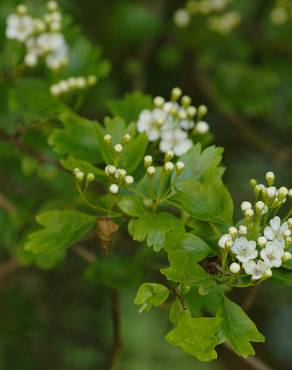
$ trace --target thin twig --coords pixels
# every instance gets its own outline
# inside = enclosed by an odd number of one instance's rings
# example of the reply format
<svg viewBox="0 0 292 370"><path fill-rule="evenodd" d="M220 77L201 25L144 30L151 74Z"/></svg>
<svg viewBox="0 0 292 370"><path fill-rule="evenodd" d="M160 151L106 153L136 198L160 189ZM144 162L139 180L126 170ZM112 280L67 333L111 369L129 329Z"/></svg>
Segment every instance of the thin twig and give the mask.
<svg viewBox="0 0 292 370"><path fill-rule="evenodd" d="M19 140L19 135L17 134L11 135L9 134L1 128L0 129L0 140L8 142L15 145L17 149L31 157L35 159L40 163L49 163L59 168L61 168L61 166L58 161L55 160L49 157L43 155L39 153L25 143Z"/></svg>
<svg viewBox="0 0 292 370"><path fill-rule="evenodd" d="M10 214L15 213L17 208L16 207L12 202L12 201L7 198L3 193L0 193L0 208L4 209L8 214Z"/></svg>
<svg viewBox="0 0 292 370"><path fill-rule="evenodd" d="M254 356L252 357L246 357L248 358L239 357L241 360L242 361L249 365L252 369L257 370L274 370L273 368L268 365L260 359ZM229 344L225 343L224 346L226 348L231 352L236 355L236 354L233 349Z"/></svg>
<svg viewBox="0 0 292 370"><path fill-rule="evenodd" d="M86 262L89 263L91 263L95 261L97 257L96 256L96 255L89 251L85 248L82 246L77 245L72 249L76 255L77 255Z"/></svg>
<svg viewBox="0 0 292 370"><path fill-rule="evenodd" d="M245 299L242 304L243 309L246 311L248 311L251 307L252 306L257 295L258 291L260 287L260 285L256 285L252 287L248 290L248 293Z"/></svg>

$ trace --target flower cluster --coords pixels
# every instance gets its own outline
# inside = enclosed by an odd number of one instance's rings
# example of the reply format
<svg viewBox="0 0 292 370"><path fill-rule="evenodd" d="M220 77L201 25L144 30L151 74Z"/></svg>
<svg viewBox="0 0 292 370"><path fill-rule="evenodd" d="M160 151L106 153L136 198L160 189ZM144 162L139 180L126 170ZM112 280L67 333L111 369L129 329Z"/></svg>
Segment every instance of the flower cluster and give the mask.
<svg viewBox="0 0 292 370"><path fill-rule="evenodd" d="M175 24L179 27L185 27L189 24L192 15L202 15L207 16L207 24L209 28L219 33L226 34L230 32L240 23L241 19L240 12L233 10L228 10L226 9L233 0L191 0L186 3L185 7L176 11L174 15L174 20Z"/></svg>
<svg viewBox="0 0 292 370"><path fill-rule="evenodd" d="M277 0L275 6L271 12L270 17L272 23L276 25L281 25L285 24L288 20L290 18L291 20L292 16L292 4L290 0Z"/></svg>
<svg viewBox="0 0 292 370"><path fill-rule="evenodd" d="M86 185L87 185L91 182L94 181L95 177L93 173L90 173L90 172L86 174L78 168L75 168L73 172L76 180L79 184L83 183L84 179L86 181Z"/></svg>
<svg viewBox="0 0 292 370"><path fill-rule="evenodd" d="M137 122L137 128L139 132L146 132L150 141L153 142L160 140L159 147L161 152L165 153L171 150L177 156L183 155L185 153L189 150L193 143L188 133L191 129L193 133L200 134L206 134L209 130L209 125L201 119L206 115L207 111L206 106L202 105L197 108L191 105L191 98L188 96L182 96L182 91L178 88L174 88L171 93L171 100L166 102L164 98L158 96L154 98L154 109L150 110L146 109L141 112Z"/></svg>
<svg viewBox="0 0 292 370"><path fill-rule="evenodd" d="M292 218L289 218L292 213L291 205L287 215L281 219L277 214L282 206L287 204L288 199L292 200L292 189L289 190L283 186L279 188L274 187L275 176L273 172L266 172L266 184L257 184L256 180L252 179L251 184L254 190L256 200L254 206L250 202L246 201L242 202L241 207L244 216L243 220L238 227L232 226L229 229L227 234L222 235L218 242L219 247L222 248L223 254L232 262L229 268L232 274L238 274L243 270L246 274L251 276L252 280L258 280L272 276L272 268L278 268L286 261L292 258L289 248L292 247Z"/></svg>
<svg viewBox="0 0 292 370"><path fill-rule="evenodd" d="M37 66L41 59L44 59L49 69L59 69L68 63L68 47L62 32L62 16L59 10L58 4L54 1L49 1L47 4L47 13L41 18L33 18L28 12L26 5L19 5L17 8L15 13L9 15L7 19L6 37L9 39L14 39L24 44L26 51L24 61L27 66L32 67Z"/></svg>
<svg viewBox="0 0 292 370"><path fill-rule="evenodd" d="M91 75L86 78L81 76L77 77L71 77L66 80L62 80L55 84L51 85L50 90L51 94L55 96L59 96L63 94L70 93L77 91L83 90L96 84L97 80L96 76L92 75Z"/></svg>
<svg viewBox="0 0 292 370"><path fill-rule="evenodd" d="M117 164L119 159L119 156L122 152L125 144L126 145L131 141L131 137L129 134L125 134L122 139L122 143L120 143L113 145L112 143L112 139L111 135L107 134L104 137L104 141L108 146L113 158L113 164L105 166L105 172L109 179L110 179L109 192L113 194L117 194L121 187L126 187L131 185L135 182L133 176L127 174L126 170L122 168L118 168Z"/></svg>
<svg viewBox="0 0 292 370"><path fill-rule="evenodd" d="M174 170L175 170L176 174L180 175L184 169L185 165L184 162L180 161L176 162L176 164L175 164L170 160L172 160L174 156L174 152L170 150L165 153L163 169L165 174L170 175L171 175ZM146 155L144 158L144 165L146 169L146 172L149 178L152 178L155 174L156 173L156 169L153 165L153 159L151 155Z"/></svg>

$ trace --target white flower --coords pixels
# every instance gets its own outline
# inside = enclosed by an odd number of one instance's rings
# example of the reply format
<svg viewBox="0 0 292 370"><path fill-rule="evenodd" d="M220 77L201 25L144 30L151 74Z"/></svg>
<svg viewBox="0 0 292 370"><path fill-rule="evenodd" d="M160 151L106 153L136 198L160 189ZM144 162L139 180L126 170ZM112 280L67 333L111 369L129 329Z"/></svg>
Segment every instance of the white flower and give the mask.
<svg viewBox="0 0 292 370"><path fill-rule="evenodd" d="M149 139L149 141L155 141L159 139L160 137L160 129L166 118L166 113L161 109L156 108L152 111L146 109L141 112L139 118L137 122L137 128L139 132L146 132Z"/></svg>
<svg viewBox="0 0 292 370"><path fill-rule="evenodd" d="M7 19L6 37L9 39L14 39L23 42L31 35L34 30L34 24L33 20L30 16L26 15L10 14Z"/></svg>
<svg viewBox="0 0 292 370"><path fill-rule="evenodd" d="M224 248L225 248L226 244L227 241L232 240L232 238L230 234L223 234L219 240L218 243L219 247Z"/></svg>
<svg viewBox="0 0 292 370"><path fill-rule="evenodd" d="M234 254L236 254L236 257L240 262L244 263L257 257L258 253L256 249L256 242L254 241L250 241L245 237L238 237L240 238L236 238L231 249Z"/></svg>
<svg viewBox="0 0 292 370"><path fill-rule="evenodd" d="M243 264L243 267L245 271L248 275L252 275L252 279L254 280L258 280L262 278L266 270L270 269L269 268L264 261L259 260L258 263L252 260Z"/></svg>
<svg viewBox="0 0 292 370"><path fill-rule="evenodd" d="M190 13L185 9L180 9L176 11L174 15L174 20L175 24L179 27L186 27L190 21Z"/></svg>
<svg viewBox="0 0 292 370"><path fill-rule="evenodd" d="M46 55L46 63L49 68L56 69L67 63L68 59L68 47L62 34L57 32L52 33L44 33L40 35L37 39L37 44L41 51L43 55Z"/></svg>
<svg viewBox="0 0 292 370"><path fill-rule="evenodd" d="M276 240L272 242L269 242L265 248L261 250L261 257L266 264L270 267L275 267L277 268L281 266L282 262L282 258L284 255L284 250L281 243L280 245L276 238Z"/></svg>
<svg viewBox="0 0 292 370"><path fill-rule="evenodd" d="M162 153L163 152L168 152L166 151L172 150L176 156L180 156L186 153L192 146L192 140L189 139L187 133L178 128L174 130L171 130L167 128L163 128L161 132L161 141L159 147Z"/></svg>
<svg viewBox="0 0 292 370"><path fill-rule="evenodd" d="M281 221L280 217L277 216L270 220L270 226L267 226L264 230L264 235L269 241L278 240L280 244L284 247L285 243L284 237L285 235L285 231L288 230L288 224L289 223L285 222L281 225Z"/></svg>

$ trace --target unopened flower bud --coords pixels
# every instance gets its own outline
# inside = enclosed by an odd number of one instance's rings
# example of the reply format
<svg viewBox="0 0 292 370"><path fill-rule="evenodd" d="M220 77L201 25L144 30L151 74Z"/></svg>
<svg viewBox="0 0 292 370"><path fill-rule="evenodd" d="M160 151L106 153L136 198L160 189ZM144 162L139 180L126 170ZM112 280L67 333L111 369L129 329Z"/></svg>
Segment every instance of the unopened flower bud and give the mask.
<svg viewBox="0 0 292 370"><path fill-rule="evenodd" d="M117 194L119 190L119 186L116 184L111 184L109 188L109 192L113 194Z"/></svg>
<svg viewBox="0 0 292 370"><path fill-rule="evenodd" d="M260 196L261 193L265 190L265 186L262 184L257 184L254 188L255 194L256 196Z"/></svg>
<svg viewBox="0 0 292 370"><path fill-rule="evenodd" d="M231 241L232 243L231 236L228 234L223 234L220 239L219 238L218 245L219 247L224 249L226 246L227 241Z"/></svg>
<svg viewBox="0 0 292 370"><path fill-rule="evenodd" d="M133 184L134 180L133 176L127 175L129 176L126 176L124 180L127 185L129 185Z"/></svg>
<svg viewBox="0 0 292 370"><path fill-rule="evenodd" d="M54 96L59 96L61 92L61 91L58 85L52 85L50 88L50 93Z"/></svg>
<svg viewBox="0 0 292 370"><path fill-rule="evenodd" d="M285 252L283 257L283 261L286 262L292 259L292 254L289 252Z"/></svg>
<svg viewBox="0 0 292 370"><path fill-rule="evenodd" d="M105 168L105 171L108 176L111 176L115 174L116 170L117 170L115 166L111 165L107 165Z"/></svg>
<svg viewBox="0 0 292 370"><path fill-rule="evenodd" d="M232 226L228 229L228 233L232 236L230 237L234 237L236 236L238 231L236 227Z"/></svg>
<svg viewBox="0 0 292 370"><path fill-rule="evenodd" d="M126 175L126 170L122 169L118 169L114 172L116 173L114 174L117 179L123 179Z"/></svg>
<svg viewBox="0 0 292 370"><path fill-rule="evenodd" d="M85 176L85 174L81 171L79 171L75 173L75 177L78 182L82 182L84 180Z"/></svg>
<svg viewBox="0 0 292 370"><path fill-rule="evenodd" d="M196 114L197 111L195 107L193 106L189 106L187 109L187 113L190 118L193 118Z"/></svg>
<svg viewBox="0 0 292 370"><path fill-rule="evenodd" d="M164 158L165 162L167 162L171 160L174 156L174 152L171 150L170 150L166 152Z"/></svg>
<svg viewBox="0 0 292 370"><path fill-rule="evenodd" d="M34 67L36 66L38 62L38 58L36 54L32 53L27 53L25 57L24 62L28 67Z"/></svg>
<svg viewBox="0 0 292 370"><path fill-rule="evenodd" d="M248 231L246 226L244 225L240 225L239 228L238 233L243 236L244 236L245 234L246 236Z"/></svg>
<svg viewBox="0 0 292 370"><path fill-rule="evenodd" d="M188 108L190 105L192 101L190 97L186 95L184 95L181 99L181 103L184 108Z"/></svg>
<svg viewBox="0 0 292 370"><path fill-rule="evenodd" d="M230 270L233 274L237 274L240 270L241 268L239 264L235 262L233 262L230 266Z"/></svg>
<svg viewBox="0 0 292 370"><path fill-rule="evenodd" d="M174 164L171 162L166 162L164 165L164 169L167 174L169 174L173 171L174 167Z"/></svg>
<svg viewBox="0 0 292 370"><path fill-rule="evenodd" d="M180 98L182 94L182 90L180 88L176 87L172 89L171 94L171 99L175 101L176 101Z"/></svg>
<svg viewBox="0 0 292 370"><path fill-rule="evenodd" d="M271 171L270 171L266 173L265 178L267 182L268 185L271 186L274 184L275 178L275 174Z"/></svg>
<svg viewBox="0 0 292 370"><path fill-rule="evenodd" d="M82 171L78 168L74 168L73 172L75 176L78 172Z"/></svg>
<svg viewBox="0 0 292 370"><path fill-rule="evenodd" d="M130 142L131 140L131 135L127 134L125 134L122 139L122 144L126 144Z"/></svg>
<svg viewBox="0 0 292 370"><path fill-rule="evenodd" d="M254 187L258 184L257 183L256 179L251 179L250 181L250 185L253 187Z"/></svg>
<svg viewBox="0 0 292 370"><path fill-rule="evenodd" d="M147 174L149 177L153 177L156 171L155 167L151 166L150 165L147 169Z"/></svg>
<svg viewBox="0 0 292 370"><path fill-rule="evenodd" d="M151 165L153 161L153 159L151 155L146 155L144 158L144 164L146 168L150 166L151 166Z"/></svg>
<svg viewBox="0 0 292 370"><path fill-rule="evenodd" d="M266 207L264 202L262 201L258 201L257 203L256 201L255 207L256 213L260 215L262 214L265 208Z"/></svg>
<svg viewBox="0 0 292 370"><path fill-rule="evenodd" d="M225 244L225 246L227 249L231 249L233 245L233 241L231 240L227 240Z"/></svg>
<svg viewBox="0 0 292 370"><path fill-rule="evenodd" d="M254 211L251 209L247 209L244 214L244 215L247 219L251 219L254 215Z"/></svg>
<svg viewBox="0 0 292 370"><path fill-rule="evenodd" d="M94 175L93 173L88 173L86 177L87 182L91 182L94 181L95 176Z"/></svg>
<svg viewBox="0 0 292 370"><path fill-rule="evenodd" d="M200 105L198 108L198 117L201 118L203 117L207 114L208 110L206 106L204 105Z"/></svg>
<svg viewBox="0 0 292 370"><path fill-rule="evenodd" d="M120 144L116 144L114 147L114 151L117 153L121 153L123 149L123 146Z"/></svg>
<svg viewBox="0 0 292 370"><path fill-rule="evenodd" d="M241 204L241 209L244 213L245 212L250 209L252 208L252 204L251 203L247 201L243 201Z"/></svg>
<svg viewBox="0 0 292 370"><path fill-rule="evenodd" d="M153 102L155 106L155 107L160 108L162 108L165 102L165 99L163 98L164 97L158 96L154 98Z"/></svg>
<svg viewBox="0 0 292 370"><path fill-rule="evenodd" d="M19 15L25 15L27 12L27 7L23 4L21 4L17 6L16 10Z"/></svg>
<svg viewBox="0 0 292 370"><path fill-rule="evenodd" d="M291 236L291 230L289 229L286 230L285 231L284 229L283 234L286 238Z"/></svg>
<svg viewBox="0 0 292 370"><path fill-rule="evenodd" d="M272 187L268 187L266 190L266 192L269 199L270 197L270 199L275 197L277 193L277 191L276 187L270 186Z"/></svg>
<svg viewBox="0 0 292 370"><path fill-rule="evenodd" d="M107 134L105 135L104 136L104 140L105 144L109 145L110 144L112 143L112 136L108 134Z"/></svg>
<svg viewBox="0 0 292 370"><path fill-rule="evenodd" d="M89 85L90 86L92 86L96 84L97 82L97 77L94 75L90 75L89 77L88 75L87 82Z"/></svg>
<svg viewBox="0 0 292 370"><path fill-rule="evenodd" d="M56 1L49 1L47 4L47 9L50 11L56 11L58 9L58 5Z"/></svg>
<svg viewBox="0 0 292 370"><path fill-rule="evenodd" d="M272 275L272 270L271 269L267 269L264 273L263 276L265 278L270 278Z"/></svg>
<svg viewBox="0 0 292 370"><path fill-rule="evenodd" d="M285 198L288 194L289 191L288 190L286 187L283 186L279 188L278 193L279 198L281 199Z"/></svg>
<svg viewBox="0 0 292 370"><path fill-rule="evenodd" d="M261 248L265 247L267 243L267 239L263 236L260 236L258 239L258 244Z"/></svg>
<svg viewBox="0 0 292 370"><path fill-rule="evenodd" d="M180 161L179 160L176 164L176 172L178 175L181 174L184 169L185 165L184 162Z"/></svg>
<svg viewBox="0 0 292 370"><path fill-rule="evenodd" d="M203 135L201 134L206 134L209 130L209 126L207 122L203 121L199 121L196 126L195 129L195 130L197 133Z"/></svg>
<svg viewBox="0 0 292 370"><path fill-rule="evenodd" d="M76 87L78 87L80 89L84 89L86 86L86 79L83 77L77 77L76 80Z"/></svg>

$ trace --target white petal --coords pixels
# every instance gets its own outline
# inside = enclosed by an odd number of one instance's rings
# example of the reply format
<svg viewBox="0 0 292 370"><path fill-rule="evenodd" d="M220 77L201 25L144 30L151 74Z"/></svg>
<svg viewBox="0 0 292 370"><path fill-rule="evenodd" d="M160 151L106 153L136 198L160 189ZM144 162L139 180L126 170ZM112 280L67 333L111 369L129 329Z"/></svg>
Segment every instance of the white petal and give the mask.
<svg viewBox="0 0 292 370"><path fill-rule="evenodd" d="M270 226L272 227L273 231L278 231L280 228L281 221L280 217L277 216L275 217L274 218L270 220Z"/></svg>
<svg viewBox="0 0 292 370"><path fill-rule="evenodd" d="M193 144L191 140L187 139L177 144L173 147L174 153L176 156L180 156L184 154L191 148Z"/></svg>
<svg viewBox="0 0 292 370"><path fill-rule="evenodd" d="M264 230L264 236L269 240L273 240L275 236L275 235L272 228L269 226L267 226Z"/></svg>
<svg viewBox="0 0 292 370"><path fill-rule="evenodd" d="M159 145L160 151L164 153L170 150L172 150L172 143L169 141L165 140L161 140Z"/></svg>

